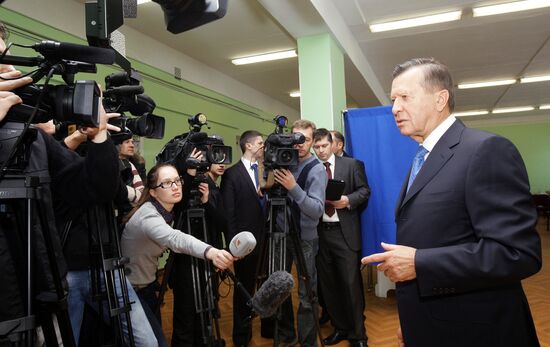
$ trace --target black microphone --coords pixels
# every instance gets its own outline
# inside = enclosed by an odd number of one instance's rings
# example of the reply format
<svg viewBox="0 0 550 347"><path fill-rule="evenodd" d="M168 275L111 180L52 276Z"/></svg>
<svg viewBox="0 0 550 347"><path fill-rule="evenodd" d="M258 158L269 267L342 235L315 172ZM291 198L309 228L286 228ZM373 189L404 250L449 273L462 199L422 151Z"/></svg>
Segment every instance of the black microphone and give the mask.
<svg viewBox="0 0 550 347"><path fill-rule="evenodd" d="M54 58L79 61L97 64L115 64L115 54L114 50L105 48L87 46L69 43L52 41L42 41L33 45L32 48L36 51L42 54L47 58Z"/></svg>
<svg viewBox="0 0 550 347"><path fill-rule="evenodd" d="M143 86L135 86L129 85L127 86L113 87L104 91L103 94L106 97L113 95L122 96L133 96L139 94L143 94L144 90Z"/></svg>

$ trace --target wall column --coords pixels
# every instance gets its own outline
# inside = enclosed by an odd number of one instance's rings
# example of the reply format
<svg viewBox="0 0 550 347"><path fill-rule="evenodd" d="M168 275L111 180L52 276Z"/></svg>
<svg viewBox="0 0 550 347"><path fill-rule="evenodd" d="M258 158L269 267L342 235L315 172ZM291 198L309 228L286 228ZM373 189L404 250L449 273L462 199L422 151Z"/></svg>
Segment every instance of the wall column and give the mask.
<svg viewBox="0 0 550 347"><path fill-rule="evenodd" d="M317 35L298 38L299 77L301 98L300 102L301 110L301 118L311 120L320 128L334 129L342 131L342 110L346 109L346 100L344 66L344 57L340 48L330 34Z"/></svg>

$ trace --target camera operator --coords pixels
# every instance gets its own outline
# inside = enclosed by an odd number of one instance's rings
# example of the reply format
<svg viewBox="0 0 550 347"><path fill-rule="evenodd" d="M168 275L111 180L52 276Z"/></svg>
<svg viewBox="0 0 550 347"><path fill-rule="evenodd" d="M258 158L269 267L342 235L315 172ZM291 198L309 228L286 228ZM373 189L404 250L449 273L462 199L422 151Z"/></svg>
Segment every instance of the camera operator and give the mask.
<svg viewBox="0 0 550 347"><path fill-rule="evenodd" d="M46 215L49 229L55 232L54 219L58 227L62 225L72 211L111 201L118 183L118 172L115 148L107 133L107 119L114 115L107 115L101 108L100 115L100 123L98 128L88 128L87 135L90 139L87 158L83 158L63 146L53 138L39 129L36 138L31 144L29 165L24 170L25 175L40 177L42 182L52 182L41 184L41 200L47 208L44 212ZM17 290L2 291L10 296L0 298L0 321L24 316L21 294L26 291L20 285L25 281L18 280L24 263L21 255L13 253L1 261L4 266L0 280L4 283L15 286L19 285ZM40 290L50 291L52 287L46 253L38 235L39 240L36 246L35 257L40 260L35 262L38 268L35 272ZM82 302L75 303L73 293L75 288L74 284L81 282L68 279L69 287L68 308L73 332L77 343L80 321L74 319L74 311L83 307ZM24 78L17 80L0 82L2 89L12 88L32 82L31 78ZM0 65L1 78L11 78L21 75L12 66ZM0 49L5 50L5 29L0 23ZM60 275L65 276L67 267L63 259L58 259ZM60 254L60 240L54 237L53 240L56 253ZM8 229L18 226L12 223L7 225ZM76 265L69 259L69 269ZM9 248L7 253L2 250L1 254L9 254ZM2 233L6 224L2 223ZM41 224L35 220L33 224Z"/></svg>
<svg viewBox="0 0 550 347"><path fill-rule="evenodd" d="M69 269L67 280L69 284L69 312L74 335L77 342L80 336L84 313L84 307L87 303L97 311L97 306L91 299L91 275L90 270L91 266L89 236L90 231L84 206L68 206L61 203L56 206L56 218L58 229L62 230L63 250ZM135 346L154 346L161 345L157 339L136 293L127 278L128 295L129 301L133 304L130 313L130 319L132 324ZM93 135L95 130L91 128L80 128L62 141L69 148L76 150L79 145L87 141L88 137ZM115 150L115 158L110 153L108 161L97 165L108 165L117 169L115 178L119 180L118 163ZM127 339L128 330L125 320L123 320L123 331ZM87 159L94 148L88 147ZM120 292L120 282L116 281L117 292ZM116 130L114 126L107 124L108 130ZM90 332L84 330L83 335L90 336ZM112 196L112 190L107 193ZM82 328L86 328L85 324Z"/></svg>
<svg viewBox="0 0 550 347"><path fill-rule="evenodd" d="M134 156L135 150L133 136L131 132L124 132L126 133L113 135L118 149L119 165L121 184L119 187L115 201L118 212L118 220L121 231L123 227L122 221L139 200L144 188L142 180L136 168L130 159Z"/></svg>
<svg viewBox="0 0 550 347"><path fill-rule="evenodd" d="M225 172L225 164L211 164L211 165L206 177L209 190L209 197L206 210L206 213L208 228L214 244L218 247L222 247L228 242L227 235L227 218L220 189L217 182L219 177L223 176Z"/></svg>
<svg viewBox="0 0 550 347"><path fill-rule="evenodd" d="M128 277L136 290L159 341L159 334L163 337L158 312L155 312L158 304L156 293L158 286L156 275L158 266L158 259L166 249L170 249L174 252L187 254L199 258L211 260L216 268L225 269L233 263L233 257L226 251L215 248L186 233L173 229L170 225L174 219L173 210L175 205L181 201L183 181L174 166L167 164L158 164L148 172L146 186L140 201L127 217L128 221L123 232L121 245L123 254L129 258L131 262L126 266L130 270ZM208 200L208 191L205 183L200 183L199 188L203 194L201 200L205 204ZM184 314L191 316L194 311L194 306L191 310L187 310ZM178 309L175 302L174 311ZM189 287L189 281L185 284ZM163 344L167 345L164 340Z"/></svg>
<svg viewBox="0 0 550 347"><path fill-rule="evenodd" d="M174 307L172 325L172 347L185 346L203 346L203 333L201 329L201 316L196 311L196 307L192 271L192 258L185 254L174 254L174 266L170 275L170 285L173 291L174 299ZM200 194L200 207L204 209L207 236L210 244L217 248L224 248L221 234L227 228L225 214L222 207L220 194L208 171L204 177L205 182L201 182L198 187ZM189 200L193 199L191 189L196 179L197 169L186 169L184 176L184 200L176 206L176 215L183 213L183 209L189 207ZM200 149L194 148L189 156L200 161L203 159ZM212 278L213 287L217 288L218 277L216 272ZM199 272L206 269L199 263ZM203 241L202 237L197 235L197 238ZM211 169L217 164L211 164ZM214 189L210 190L213 185Z"/></svg>
<svg viewBox="0 0 550 347"><path fill-rule="evenodd" d="M295 145L298 150L298 158L299 164L291 169L274 169L275 181L284 187L288 192L288 197L292 203L291 209L294 220L300 230L295 230L300 237L301 248L305 259L305 264L310 280L311 289L315 291L317 287L317 274L315 261L318 250L318 242L317 225L324 212L325 194L328 179L324 169L318 159L314 157L310 151L313 143L313 134L316 129L314 122L306 120L299 120L293 123L292 133L302 133L305 138L304 143ZM317 346L317 331L314 319L313 306L317 302L310 303L304 281L300 276L299 285L299 306L297 315L298 325L298 338L294 329L294 318L291 297L282 304L282 316L279 322L279 335L284 345L294 346L298 340L301 346ZM291 241L286 244L288 249L287 272L291 270L292 264L296 257ZM281 226L282 215L276 223Z"/></svg>

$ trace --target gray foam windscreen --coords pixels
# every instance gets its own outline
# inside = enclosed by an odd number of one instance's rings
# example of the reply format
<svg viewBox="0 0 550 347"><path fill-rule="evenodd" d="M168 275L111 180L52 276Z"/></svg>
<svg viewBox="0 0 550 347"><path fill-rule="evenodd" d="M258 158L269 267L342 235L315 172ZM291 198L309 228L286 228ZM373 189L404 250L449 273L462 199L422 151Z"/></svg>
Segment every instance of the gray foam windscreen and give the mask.
<svg viewBox="0 0 550 347"><path fill-rule="evenodd" d="M123 14L124 18L136 18L137 16L137 9L138 5L137 4L137 0L123 0Z"/></svg>
<svg viewBox="0 0 550 347"><path fill-rule="evenodd" d="M273 316L276 312L278 307L288 298L294 285L294 281L291 274L285 271L277 271L272 273L266 281L262 285L251 300L251 305L253 309L261 318L265 318Z"/></svg>

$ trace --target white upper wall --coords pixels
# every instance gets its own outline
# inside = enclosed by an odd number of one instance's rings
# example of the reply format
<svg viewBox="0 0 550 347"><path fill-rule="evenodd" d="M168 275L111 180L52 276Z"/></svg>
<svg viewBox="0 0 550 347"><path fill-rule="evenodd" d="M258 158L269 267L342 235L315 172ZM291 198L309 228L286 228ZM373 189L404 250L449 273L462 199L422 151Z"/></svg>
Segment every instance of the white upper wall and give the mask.
<svg viewBox="0 0 550 347"><path fill-rule="evenodd" d="M182 71L182 79L186 80L272 114L286 114L295 119L299 119L299 111L288 106L210 67L143 34L127 26L123 26L119 29L125 36L127 57L132 58L165 71L170 74L174 74L174 66L180 67ZM5 7L69 33L85 39L85 13L84 4L71 0L7 0L3 5Z"/></svg>

